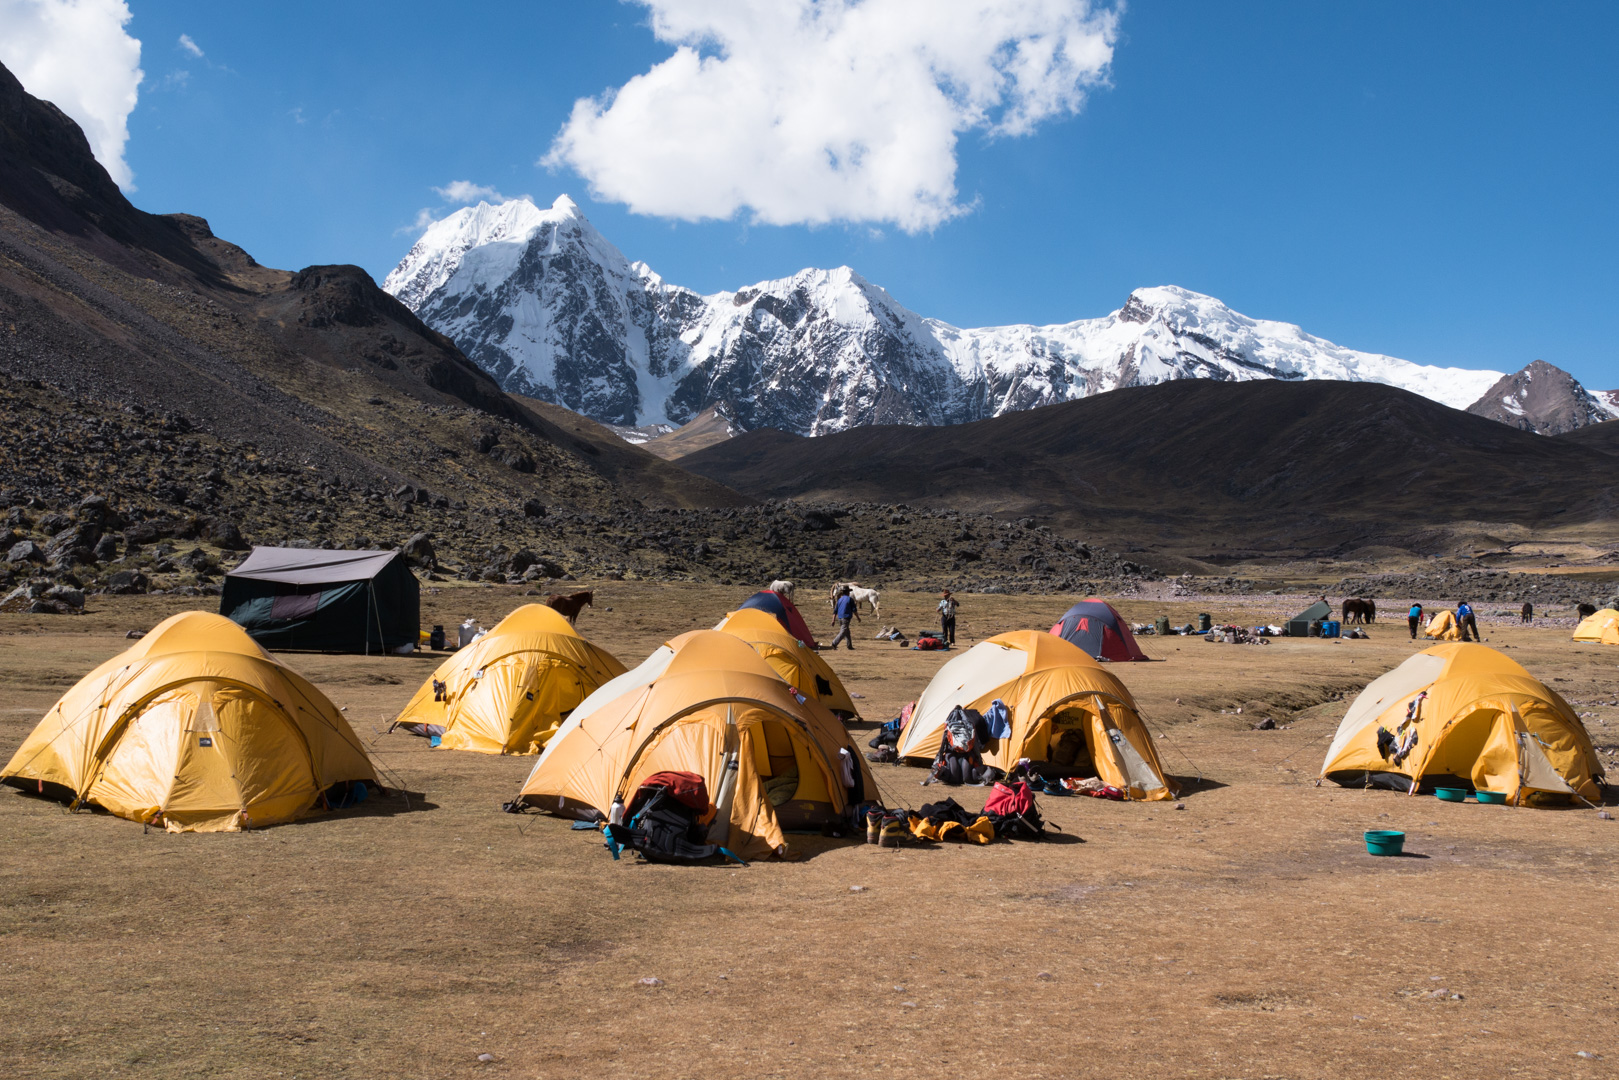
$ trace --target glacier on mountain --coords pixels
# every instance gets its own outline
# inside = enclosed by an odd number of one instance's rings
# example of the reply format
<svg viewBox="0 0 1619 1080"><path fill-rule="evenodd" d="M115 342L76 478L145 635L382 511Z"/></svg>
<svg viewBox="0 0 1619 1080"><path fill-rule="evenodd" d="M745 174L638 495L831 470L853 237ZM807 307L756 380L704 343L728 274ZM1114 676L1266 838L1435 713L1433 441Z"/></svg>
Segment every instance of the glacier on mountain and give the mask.
<svg viewBox="0 0 1619 1080"><path fill-rule="evenodd" d="M557 403L603 422L623 426L680 425L718 403L747 430L769 426L812 436L877 423L956 424L1129 386L1179 379L1335 379L1387 383L1463 409L1503 376L1499 372L1433 367L1343 348L1284 323L1248 318L1208 296L1171 286L1136 289L1121 309L1103 317L1052 326L1017 325L966 330L916 314L848 267L803 270L791 277L707 296L665 282L643 263L629 261L589 223L572 200L563 195L544 211L525 200L467 207L430 226L382 285L509 389Z"/></svg>

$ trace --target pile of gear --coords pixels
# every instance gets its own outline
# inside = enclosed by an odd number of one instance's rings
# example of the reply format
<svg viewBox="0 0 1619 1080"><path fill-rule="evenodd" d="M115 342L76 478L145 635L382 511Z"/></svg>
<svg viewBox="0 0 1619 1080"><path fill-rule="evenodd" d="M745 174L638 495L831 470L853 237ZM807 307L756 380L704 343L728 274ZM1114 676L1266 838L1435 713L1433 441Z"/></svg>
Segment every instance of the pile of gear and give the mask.
<svg viewBox="0 0 1619 1080"><path fill-rule="evenodd" d="M1227 625L1211 629L1205 636L1205 640L1212 643L1259 645L1270 645L1269 639L1276 631L1270 626L1244 627Z"/></svg>
<svg viewBox="0 0 1619 1080"><path fill-rule="evenodd" d="M997 839L1035 840L1043 838L1048 827L1040 813L1034 797L1035 788L1026 778L1008 779L994 784L981 812L969 811L952 798L922 805L918 810L887 810L873 806L866 813L866 843L891 848L916 840L930 842L954 841L987 844Z"/></svg>

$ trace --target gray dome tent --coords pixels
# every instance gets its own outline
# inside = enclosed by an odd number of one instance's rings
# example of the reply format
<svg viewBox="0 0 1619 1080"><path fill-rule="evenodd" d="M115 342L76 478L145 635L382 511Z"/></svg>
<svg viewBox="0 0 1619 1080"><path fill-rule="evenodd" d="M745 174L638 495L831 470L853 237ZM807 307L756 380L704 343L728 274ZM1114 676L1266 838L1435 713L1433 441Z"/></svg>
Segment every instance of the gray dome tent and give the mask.
<svg viewBox="0 0 1619 1080"><path fill-rule="evenodd" d="M388 652L419 642L419 584L400 551L353 551L256 547L245 561L226 575L219 612L241 625L254 640L266 648L353 652Z"/></svg>

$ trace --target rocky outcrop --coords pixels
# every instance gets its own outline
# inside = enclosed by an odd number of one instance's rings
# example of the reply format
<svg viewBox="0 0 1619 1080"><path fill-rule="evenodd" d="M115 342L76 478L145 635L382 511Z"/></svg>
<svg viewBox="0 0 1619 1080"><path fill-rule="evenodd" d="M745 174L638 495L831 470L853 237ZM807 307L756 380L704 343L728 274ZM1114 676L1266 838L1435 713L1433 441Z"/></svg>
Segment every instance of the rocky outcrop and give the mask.
<svg viewBox="0 0 1619 1080"><path fill-rule="evenodd" d="M1504 376L1465 411L1527 431L1550 435L1562 434L1588 425L1614 419L1619 410L1606 399L1585 389L1571 374L1538 358L1516 373Z"/></svg>

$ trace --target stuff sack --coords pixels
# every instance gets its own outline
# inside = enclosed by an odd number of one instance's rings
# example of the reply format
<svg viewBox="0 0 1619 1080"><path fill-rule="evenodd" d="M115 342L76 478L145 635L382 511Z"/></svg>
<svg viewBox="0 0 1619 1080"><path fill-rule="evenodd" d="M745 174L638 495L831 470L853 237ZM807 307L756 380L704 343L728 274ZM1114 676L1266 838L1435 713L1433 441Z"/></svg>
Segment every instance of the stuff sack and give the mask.
<svg viewBox="0 0 1619 1080"><path fill-rule="evenodd" d="M914 650L931 651L947 649L947 643L941 639L937 637L929 635L918 637Z"/></svg>

